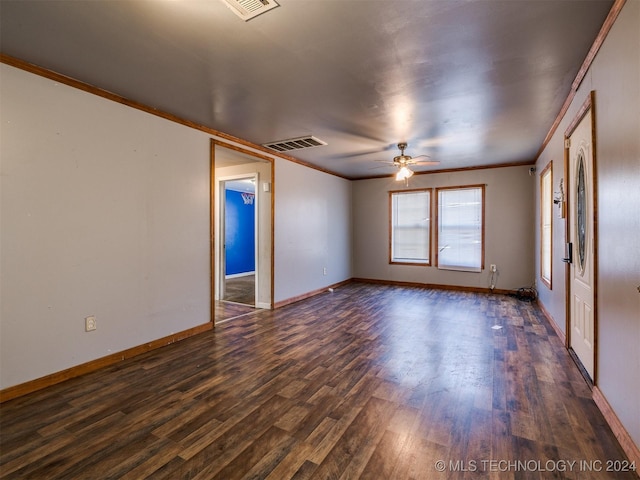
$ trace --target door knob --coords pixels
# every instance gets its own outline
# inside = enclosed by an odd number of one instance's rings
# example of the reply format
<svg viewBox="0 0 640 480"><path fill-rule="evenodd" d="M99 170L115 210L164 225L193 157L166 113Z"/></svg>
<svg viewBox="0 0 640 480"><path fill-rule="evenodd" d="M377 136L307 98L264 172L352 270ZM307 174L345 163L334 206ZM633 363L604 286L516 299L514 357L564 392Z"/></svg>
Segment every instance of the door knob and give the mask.
<svg viewBox="0 0 640 480"><path fill-rule="evenodd" d="M566 257L561 260L564 261L562 262L571 264L572 262L572 243L566 243L565 246L565 253Z"/></svg>

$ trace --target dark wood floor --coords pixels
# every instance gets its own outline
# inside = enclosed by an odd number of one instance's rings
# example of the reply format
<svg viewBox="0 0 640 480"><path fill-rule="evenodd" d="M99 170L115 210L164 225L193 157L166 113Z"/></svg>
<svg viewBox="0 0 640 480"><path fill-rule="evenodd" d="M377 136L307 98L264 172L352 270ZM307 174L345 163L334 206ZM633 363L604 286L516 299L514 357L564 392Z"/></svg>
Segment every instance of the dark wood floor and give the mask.
<svg viewBox="0 0 640 480"><path fill-rule="evenodd" d="M590 396L590 390L550 326L532 304L503 296L373 285L353 284L274 311L263 310L220 324L215 330L1 405L1 478L112 479L340 479L455 479L478 478L521 479L633 479L634 473L606 472L607 461L624 460L623 453Z"/></svg>
<svg viewBox="0 0 640 480"><path fill-rule="evenodd" d="M249 305L255 305L255 275L245 275L245 276L229 278L225 280L225 293L224 298L226 301Z"/></svg>
<svg viewBox="0 0 640 480"><path fill-rule="evenodd" d="M216 325L222 323L236 319L242 316L249 315L257 312L256 308L252 306L222 301L216 301L214 311L214 321Z"/></svg>

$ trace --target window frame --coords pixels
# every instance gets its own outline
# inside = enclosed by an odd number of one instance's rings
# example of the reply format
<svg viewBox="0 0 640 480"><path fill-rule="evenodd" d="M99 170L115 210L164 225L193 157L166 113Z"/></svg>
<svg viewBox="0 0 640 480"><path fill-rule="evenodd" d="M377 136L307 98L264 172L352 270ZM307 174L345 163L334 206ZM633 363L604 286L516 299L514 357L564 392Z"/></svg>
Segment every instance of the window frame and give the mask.
<svg viewBox="0 0 640 480"><path fill-rule="evenodd" d="M540 173L540 249L539 253L540 263L540 279L551 291L552 287L553 251L553 174L552 160L551 160ZM545 245L548 239L548 258L544 255L545 249ZM544 212L548 214L548 226L546 226ZM545 189L545 180L548 184L548 189ZM548 270L548 278L544 275ZM545 238L545 233L548 233L548 238Z"/></svg>
<svg viewBox="0 0 640 480"><path fill-rule="evenodd" d="M485 268L485 236L486 214L486 184L473 184L471 185L464 185L441 187L436 188L435 201L435 240L434 242L436 251L435 258L435 265L440 270L458 271L472 273L481 273ZM467 189L480 189L481 207L481 228L480 237L481 241L480 254L480 265L479 269L460 266L446 265L440 266L440 253L439 238L441 217L440 206L440 192L447 190L465 190Z"/></svg>
<svg viewBox="0 0 640 480"><path fill-rule="evenodd" d="M432 266L432 249L433 239L432 235L433 215L433 188L414 188L416 189L392 190L388 192L389 223L388 228L389 235L388 254L388 258L389 264L398 265L423 266ZM394 259L394 210L393 212L394 195L408 194L421 192L428 193L428 215L429 213L427 232L428 246L427 250L429 258L425 261L410 261L406 260L400 261Z"/></svg>

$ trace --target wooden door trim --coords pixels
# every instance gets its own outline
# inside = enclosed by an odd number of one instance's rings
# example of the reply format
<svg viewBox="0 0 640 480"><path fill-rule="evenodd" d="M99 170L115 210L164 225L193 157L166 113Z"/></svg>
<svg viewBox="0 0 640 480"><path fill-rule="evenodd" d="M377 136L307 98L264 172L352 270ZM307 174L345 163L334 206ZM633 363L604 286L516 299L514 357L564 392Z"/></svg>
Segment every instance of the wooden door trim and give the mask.
<svg viewBox="0 0 640 480"><path fill-rule="evenodd" d="M592 156L591 169L592 173L593 231L593 303L594 315L593 326L594 330L593 353L593 379L589 379L592 385L597 385L598 373L598 331L599 327L598 316L598 217L597 194L598 190L597 169L596 117L595 104L595 91L591 91L570 123L564 133L564 167L566 211L565 220L565 244L570 240L571 224L571 212L568 204L572 199L571 183L569 179L570 147L567 146L567 141L588 112L591 111L591 142ZM570 264L566 263L565 268L565 328L566 334L565 345L567 349L571 349L571 289Z"/></svg>
<svg viewBox="0 0 640 480"><path fill-rule="evenodd" d="M215 323L215 225L215 210L216 206L215 187L217 180L215 173L215 147L218 146L232 150L270 163L271 169L269 181L271 186L270 189L270 261L271 265L270 272L270 300L272 310L275 304L274 298L275 286L274 288L275 247L274 243L275 237L274 229L275 215L275 163L273 158L251 150L232 144L211 138L210 143L210 167L211 171L210 184L210 266L211 314L212 322ZM256 306L259 301L256 297Z"/></svg>

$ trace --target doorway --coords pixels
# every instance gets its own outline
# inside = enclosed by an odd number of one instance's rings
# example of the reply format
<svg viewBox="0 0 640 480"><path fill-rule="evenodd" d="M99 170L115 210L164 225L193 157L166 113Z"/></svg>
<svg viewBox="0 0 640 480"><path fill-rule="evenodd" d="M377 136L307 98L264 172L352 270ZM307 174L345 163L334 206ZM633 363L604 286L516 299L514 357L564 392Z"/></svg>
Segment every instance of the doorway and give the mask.
<svg viewBox="0 0 640 480"><path fill-rule="evenodd" d="M597 234L595 138L595 124L592 106L593 92L565 134L565 176L568 180L567 204L568 212L566 221L567 241L567 307L568 333L567 344L591 380L595 385L597 369Z"/></svg>
<svg viewBox="0 0 640 480"><path fill-rule="evenodd" d="M221 242L219 296L224 301L253 306L258 295L257 289L258 285L255 280L258 275L257 248L258 217L256 213L258 200L255 187L258 182L258 174L249 176L227 177L219 179L220 231Z"/></svg>
<svg viewBox="0 0 640 480"><path fill-rule="evenodd" d="M270 309L273 303L273 212L274 207L273 188L273 162L271 158L235 145L211 139L211 285L212 315L216 323L252 312L257 308Z"/></svg>

